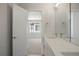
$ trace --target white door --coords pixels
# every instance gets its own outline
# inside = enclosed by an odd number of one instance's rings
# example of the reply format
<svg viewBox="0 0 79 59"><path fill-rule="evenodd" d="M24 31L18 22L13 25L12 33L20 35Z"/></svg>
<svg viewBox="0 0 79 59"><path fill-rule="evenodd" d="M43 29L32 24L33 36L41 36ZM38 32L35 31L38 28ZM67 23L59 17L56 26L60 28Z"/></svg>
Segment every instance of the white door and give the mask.
<svg viewBox="0 0 79 59"><path fill-rule="evenodd" d="M20 7L16 5L13 5L13 56L22 56L26 55L26 47L27 33L27 27L26 29L27 25L27 11Z"/></svg>

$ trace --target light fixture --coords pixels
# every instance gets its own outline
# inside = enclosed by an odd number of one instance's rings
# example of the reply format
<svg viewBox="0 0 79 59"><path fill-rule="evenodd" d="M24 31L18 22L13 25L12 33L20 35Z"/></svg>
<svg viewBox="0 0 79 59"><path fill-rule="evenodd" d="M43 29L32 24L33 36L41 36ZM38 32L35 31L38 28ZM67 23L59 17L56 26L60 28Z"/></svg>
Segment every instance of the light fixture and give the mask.
<svg viewBox="0 0 79 59"><path fill-rule="evenodd" d="M56 3L55 7L57 8L61 3Z"/></svg>

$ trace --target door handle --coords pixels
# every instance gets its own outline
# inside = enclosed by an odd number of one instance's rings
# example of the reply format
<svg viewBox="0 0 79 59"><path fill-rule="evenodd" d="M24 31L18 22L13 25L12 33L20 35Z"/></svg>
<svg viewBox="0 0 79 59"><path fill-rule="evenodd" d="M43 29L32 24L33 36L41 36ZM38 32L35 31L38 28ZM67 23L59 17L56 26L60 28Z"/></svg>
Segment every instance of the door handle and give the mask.
<svg viewBox="0 0 79 59"><path fill-rule="evenodd" d="M16 36L11 37L14 39L16 39Z"/></svg>

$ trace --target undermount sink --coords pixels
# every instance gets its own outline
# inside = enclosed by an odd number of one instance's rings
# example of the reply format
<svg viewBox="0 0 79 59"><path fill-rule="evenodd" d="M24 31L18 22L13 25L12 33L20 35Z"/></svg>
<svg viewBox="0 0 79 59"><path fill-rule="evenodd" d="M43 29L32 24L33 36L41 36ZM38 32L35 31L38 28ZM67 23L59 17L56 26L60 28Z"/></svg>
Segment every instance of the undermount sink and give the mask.
<svg viewBox="0 0 79 59"><path fill-rule="evenodd" d="M65 56L79 56L79 52L63 52L61 53Z"/></svg>

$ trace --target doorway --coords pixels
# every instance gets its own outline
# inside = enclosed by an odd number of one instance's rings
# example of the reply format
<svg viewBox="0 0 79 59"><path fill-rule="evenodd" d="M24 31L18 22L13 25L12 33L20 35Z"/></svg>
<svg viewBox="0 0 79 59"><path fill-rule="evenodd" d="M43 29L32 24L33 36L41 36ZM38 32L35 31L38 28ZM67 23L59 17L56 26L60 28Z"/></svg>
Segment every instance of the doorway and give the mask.
<svg viewBox="0 0 79 59"><path fill-rule="evenodd" d="M27 30L28 34L27 38L28 36L27 42L28 40L27 44L28 48L27 46L27 55L41 55L42 51L42 45L41 32L42 32L41 25L42 15L41 11L29 11L28 14L28 32Z"/></svg>

